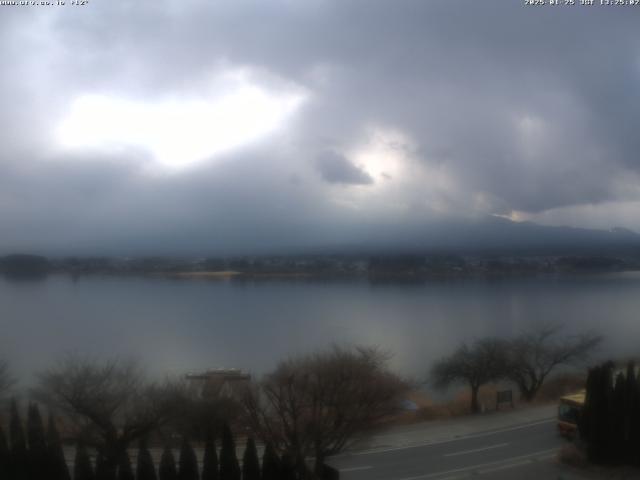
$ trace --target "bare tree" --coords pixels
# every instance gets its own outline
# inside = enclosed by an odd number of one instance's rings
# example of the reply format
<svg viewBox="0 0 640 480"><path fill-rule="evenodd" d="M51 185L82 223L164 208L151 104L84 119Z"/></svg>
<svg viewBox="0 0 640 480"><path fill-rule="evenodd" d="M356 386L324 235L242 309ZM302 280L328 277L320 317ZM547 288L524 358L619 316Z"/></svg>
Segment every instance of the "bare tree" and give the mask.
<svg viewBox="0 0 640 480"><path fill-rule="evenodd" d="M10 390L14 383L14 380L10 373L8 361L4 360L0 360L0 399Z"/></svg>
<svg viewBox="0 0 640 480"><path fill-rule="evenodd" d="M238 386L230 391L225 389L222 382L213 388L208 382L200 386L187 378L180 381L174 382L174 387L181 392L175 397L179 402L177 406L180 415L174 416L162 431L179 434L187 437L193 441L205 441L209 435L216 435L222 431L224 423L232 423L244 414L243 410L242 398L247 382L239 382L242 386Z"/></svg>
<svg viewBox="0 0 640 480"><path fill-rule="evenodd" d="M566 365L585 360L599 345L603 341L601 336L591 332L575 336L559 336L561 328L556 326L545 326L533 331L523 334L511 341L509 347L508 378L516 384L523 399L529 401L534 399L549 374L560 365Z"/></svg>
<svg viewBox="0 0 640 480"><path fill-rule="evenodd" d="M281 363L272 374L266 376L263 381L248 392L244 402L251 427L266 443L274 445L293 457L298 472L302 475L308 474L304 459L314 456L316 472L320 469L326 457L340 452L353 442L358 434L369 428L398 409L401 394L406 390L406 384L386 367L388 358L377 349L367 348L346 349L335 347L331 350L292 359Z"/></svg>
<svg viewBox="0 0 640 480"><path fill-rule="evenodd" d="M431 380L437 388L445 388L455 383L467 383L471 389L471 403L470 408L472 413L478 413L480 409L478 399L478 393L481 386L485 384L503 377L506 373L505 369L507 357L507 346L504 340L495 338L487 338L476 341L471 345L463 344L450 356L440 360L431 368Z"/></svg>
<svg viewBox="0 0 640 480"><path fill-rule="evenodd" d="M75 423L77 436L85 443L96 447L102 454L111 476L113 476L119 460L129 444L135 440L145 436L168 420L174 411L176 393L170 383L160 385L147 382L134 361L114 360L101 362L76 355L70 355L65 357L54 367L39 376L39 385L34 391L35 397L67 415L70 420Z"/></svg>

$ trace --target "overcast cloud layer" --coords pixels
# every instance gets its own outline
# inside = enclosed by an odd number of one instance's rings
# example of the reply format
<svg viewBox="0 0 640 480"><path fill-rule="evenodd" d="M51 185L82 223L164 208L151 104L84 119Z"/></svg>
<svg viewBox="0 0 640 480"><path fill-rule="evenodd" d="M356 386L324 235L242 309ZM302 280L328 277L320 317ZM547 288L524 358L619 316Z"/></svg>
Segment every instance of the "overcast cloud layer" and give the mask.
<svg viewBox="0 0 640 480"><path fill-rule="evenodd" d="M640 94L640 7L528 7L519 1L393 1L363 0L125 1L89 0L87 7L0 6L0 120L0 199L1 251L201 253L357 243L391 230L401 235L440 220L499 215L557 225L640 228Z"/></svg>

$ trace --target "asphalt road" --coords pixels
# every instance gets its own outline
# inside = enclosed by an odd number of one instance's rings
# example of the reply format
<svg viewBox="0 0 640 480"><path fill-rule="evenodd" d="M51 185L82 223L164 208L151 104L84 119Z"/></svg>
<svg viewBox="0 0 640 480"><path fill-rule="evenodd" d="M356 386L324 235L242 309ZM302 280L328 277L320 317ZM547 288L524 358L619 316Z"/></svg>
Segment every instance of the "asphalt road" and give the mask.
<svg viewBox="0 0 640 480"><path fill-rule="evenodd" d="M533 465L542 465L555 456L558 448L566 442L556 432L555 420L550 419L494 430L445 441L433 442L406 447L390 448L349 454L336 457L327 462L341 471L341 480L451 480L473 476L481 476L487 478L509 478L508 470L522 479L522 474L517 472Z"/></svg>

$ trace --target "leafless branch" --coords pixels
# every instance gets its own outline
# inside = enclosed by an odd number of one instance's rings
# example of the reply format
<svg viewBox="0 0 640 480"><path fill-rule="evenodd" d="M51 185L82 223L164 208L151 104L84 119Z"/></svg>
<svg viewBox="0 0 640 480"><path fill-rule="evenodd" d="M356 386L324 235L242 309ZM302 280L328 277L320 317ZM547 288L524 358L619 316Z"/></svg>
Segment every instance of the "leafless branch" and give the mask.
<svg viewBox="0 0 640 480"><path fill-rule="evenodd" d="M489 337L477 341L470 345L462 344L451 356L441 359L432 367L430 377L433 384L438 388L445 388L454 383L467 383L471 389L471 411L475 413L479 411L478 392L481 386L487 383L503 377L507 374L505 369L508 347L505 341L497 338Z"/></svg>
<svg viewBox="0 0 640 480"><path fill-rule="evenodd" d="M281 363L273 373L265 377L261 383L248 390L244 403L248 420L252 427L263 439L290 453L298 464L299 469L304 470L304 459L311 456L316 459L316 465L321 464L326 456L338 453L348 446L361 432L398 409L400 395L406 388L406 384L386 368L388 357L383 353L371 348L354 348L346 349L335 347L330 350L291 359Z"/></svg>
<svg viewBox="0 0 640 480"><path fill-rule="evenodd" d="M547 377L553 370L562 365L570 365L582 362L588 358L599 346L602 341L602 336L594 332L588 332L573 336L561 336L561 327L548 325L525 333L516 338L510 343L508 369L508 376L518 387L523 398L529 401L534 399Z"/></svg>
<svg viewBox="0 0 640 480"><path fill-rule="evenodd" d="M50 405L76 423L79 433L88 437L84 439L102 450L106 461L116 463L121 452L134 440L144 436L167 421L173 413L179 393L178 389L170 382L159 384L148 382L136 362L120 359L101 361L77 355L66 355L58 364L39 376L39 385L33 392L33 396L42 402Z"/></svg>

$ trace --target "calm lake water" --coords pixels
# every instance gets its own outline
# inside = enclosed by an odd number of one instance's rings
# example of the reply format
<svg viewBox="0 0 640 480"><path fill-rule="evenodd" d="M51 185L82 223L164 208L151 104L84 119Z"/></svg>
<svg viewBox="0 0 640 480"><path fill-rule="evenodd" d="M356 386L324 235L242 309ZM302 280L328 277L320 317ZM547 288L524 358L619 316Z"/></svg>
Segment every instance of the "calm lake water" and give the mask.
<svg viewBox="0 0 640 480"><path fill-rule="evenodd" d="M102 356L118 355L137 356L152 373L176 373L220 366L244 368L258 374L267 371L287 355L306 352L335 343L378 345L393 353L392 368L410 376L423 377L433 360L447 354L461 342L486 335L512 335L539 324L556 323L565 325L568 332L597 328L607 336L602 355L640 354L640 272L618 274L522 278L438 280L415 284L372 284L365 281L216 281L88 276L74 280L66 275L52 276L40 281L10 281L0 277L0 355L9 359L13 370L27 385L33 373L48 366L54 358L67 351L89 352Z"/></svg>

